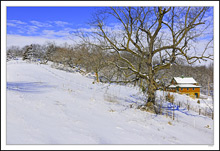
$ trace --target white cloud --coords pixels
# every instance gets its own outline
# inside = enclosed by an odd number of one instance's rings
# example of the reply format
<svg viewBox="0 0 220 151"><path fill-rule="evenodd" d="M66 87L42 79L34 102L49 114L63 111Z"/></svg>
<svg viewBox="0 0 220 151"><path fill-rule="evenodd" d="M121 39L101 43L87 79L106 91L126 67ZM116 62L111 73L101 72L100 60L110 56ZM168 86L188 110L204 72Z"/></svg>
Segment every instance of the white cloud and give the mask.
<svg viewBox="0 0 220 151"><path fill-rule="evenodd" d="M17 25L16 26L16 30L14 31L15 30L9 31L9 34L19 34L24 33L29 35L34 34L38 33L37 32L38 29L39 31L39 27L31 25L19 25L21 26Z"/></svg>
<svg viewBox="0 0 220 151"><path fill-rule="evenodd" d="M29 22L36 26L41 27L52 27L52 25L47 23L44 23L37 21L34 20Z"/></svg>
<svg viewBox="0 0 220 151"><path fill-rule="evenodd" d="M19 20L7 20L7 26L16 27L23 26L27 24L28 23L23 22Z"/></svg>
<svg viewBox="0 0 220 151"><path fill-rule="evenodd" d="M16 27L16 24L12 23L7 23L7 27L8 26Z"/></svg>
<svg viewBox="0 0 220 151"><path fill-rule="evenodd" d="M70 25L70 23L62 21L52 21L40 22L35 20L29 21L29 23L28 24L24 22L17 20L8 20L8 21L7 25L13 27L14 27L14 29L9 31L8 30L8 34L17 34L24 33L30 35L32 34L41 36L51 38L57 37L68 36L70 31L75 30L73 29L64 27L67 25ZM59 27L60 31L59 29L58 31L53 28L58 27ZM46 30L41 30L44 29L47 28ZM51 28L48 28L49 27ZM61 28L63 29L60 29Z"/></svg>
<svg viewBox="0 0 220 151"><path fill-rule="evenodd" d="M22 47L26 45L35 44L45 44L45 42L49 41L54 42L59 45L65 43L71 44L75 43L71 40L66 38L50 38L35 36L26 36L16 35L8 34L7 37L7 47L14 46L12 45Z"/></svg>
<svg viewBox="0 0 220 151"><path fill-rule="evenodd" d="M9 23L20 24L28 24L19 20L8 20Z"/></svg>
<svg viewBox="0 0 220 151"><path fill-rule="evenodd" d="M36 26L28 26L27 29L28 27L27 34L31 34L36 33L36 32L38 29L38 27Z"/></svg>
<svg viewBox="0 0 220 151"><path fill-rule="evenodd" d="M57 26L61 26L62 27L66 25L70 25L69 24L68 22L60 21L54 21L54 22Z"/></svg>
<svg viewBox="0 0 220 151"><path fill-rule="evenodd" d="M71 35L69 33L70 29L68 30L63 29L63 30L56 31L54 30L43 30L41 36L43 37L52 38L61 37L65 38Z"/></svg>

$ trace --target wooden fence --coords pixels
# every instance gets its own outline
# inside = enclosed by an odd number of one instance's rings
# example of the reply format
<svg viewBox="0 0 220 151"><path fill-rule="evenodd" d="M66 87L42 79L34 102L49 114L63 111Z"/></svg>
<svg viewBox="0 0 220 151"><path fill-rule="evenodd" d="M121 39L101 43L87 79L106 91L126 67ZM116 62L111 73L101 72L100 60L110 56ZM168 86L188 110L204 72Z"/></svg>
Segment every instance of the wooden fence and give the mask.
<svg viewBox="0 0 220 151"><path fill-rule="evenodd" d="M174 120L175 120L175 111L177 110L182 111L180 110L189 111L193 111L197 113L199 114L197 115L201 115L211 118L213 121L214 117L214 113L213 110L209 107L208 106L204 108L198 108L194 106L190 105L190 104L187 100L187 103L179 102L175 101L169 104L171 105L167 107L162 106L162 103L156 104L157 108L158 115L159 114L161 114L171 118Z"/></svg>

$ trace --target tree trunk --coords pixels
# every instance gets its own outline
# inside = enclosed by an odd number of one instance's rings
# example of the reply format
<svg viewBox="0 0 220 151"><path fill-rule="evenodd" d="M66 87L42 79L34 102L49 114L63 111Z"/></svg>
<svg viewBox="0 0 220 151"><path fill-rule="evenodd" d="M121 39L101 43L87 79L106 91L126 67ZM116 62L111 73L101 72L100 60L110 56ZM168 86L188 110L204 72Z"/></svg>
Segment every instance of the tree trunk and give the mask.
<svg viewBox="0 0 220 151"><path fill-rule="evenodd" d="M148 97L146 105L147 107L147 111L157 114L158 114L158 112L155 106L156 102L155 101L155 93L156 89L154 85L154 81L155 82L152 76L149 81L147 93Z"/></svg>
<svg viewBox="0 0 220 151"><path fill-rule="evenodd" d="M148 98L147 103L150 102L154 104L155 104L155 93L156 89L154 85L154 79L150 79L150 81L148 86L147 95L148 93Z"/></svg>
<svg viewBox="0 0 220 151"><path fill-rule="evenodd" d="M95 73L96 77L96 81L99 82L99 76L97 70Z"/></svg>
<svg viewBox="0 0 220 151"><path fill-rule="evenodd" d="M147 63L148 67L148 79L149 77L148 86L148 91L147 89L148 98L147 103L150 104L148 103L155 105L155 92L156 90L154 84L155 80L154 82L154 73L152 65L152 59L153 55L152 57L153 47L153 40L151 40L149 50L149 54Z"/></svg>

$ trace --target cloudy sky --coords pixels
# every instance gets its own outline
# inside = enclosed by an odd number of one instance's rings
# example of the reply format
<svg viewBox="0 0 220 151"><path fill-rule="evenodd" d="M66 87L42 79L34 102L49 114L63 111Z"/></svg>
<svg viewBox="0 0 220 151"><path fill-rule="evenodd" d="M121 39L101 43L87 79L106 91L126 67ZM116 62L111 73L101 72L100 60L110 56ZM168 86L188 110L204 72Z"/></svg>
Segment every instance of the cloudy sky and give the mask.
<svg viewBox="0 0 220 151"><path fill-rule="evenodd" d="M91 19L93 13L99 9L103 9L103 7L7 7L7 46L16 45L22 46L27 44L34 43L42 43L48 40L57 42L58 44L66 42L69 43L73 42L71 35L71 33L79 29L89 30L91 27L87 24ZM206 30L205 39L208 35L213 36L213 9L212 9L206 14L205 18L208 20L207 24L211 22L212 26ZM205 40L204 38L200 40Z"/></svg>
<svg viewBox="0 0 220 151"><path fill-rule="evenodd" d="M7 46L15 45L22 46L32 43L38 43L42 44L46 41L54 41L58 44L66 43L73 43L73 40L71 40L71 33L80 28L85 28L83 29L89 28L87 23L91 17L91 14L99 8L95 7L7 7Z"/></svg>

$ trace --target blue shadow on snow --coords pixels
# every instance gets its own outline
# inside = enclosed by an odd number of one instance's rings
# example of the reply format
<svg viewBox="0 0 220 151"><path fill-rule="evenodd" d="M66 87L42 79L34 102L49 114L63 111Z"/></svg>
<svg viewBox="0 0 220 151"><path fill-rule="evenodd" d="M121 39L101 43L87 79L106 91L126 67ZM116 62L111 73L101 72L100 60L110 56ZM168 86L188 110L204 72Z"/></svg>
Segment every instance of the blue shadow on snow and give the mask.
<svg viewBox="0 0 220 151"><path fill-rule="evenodd" d="M54 86L49 85L44 82L7 82L7 90L20 92L31 93L37 93L45 91L45 88L50 88Z"/></svg>

